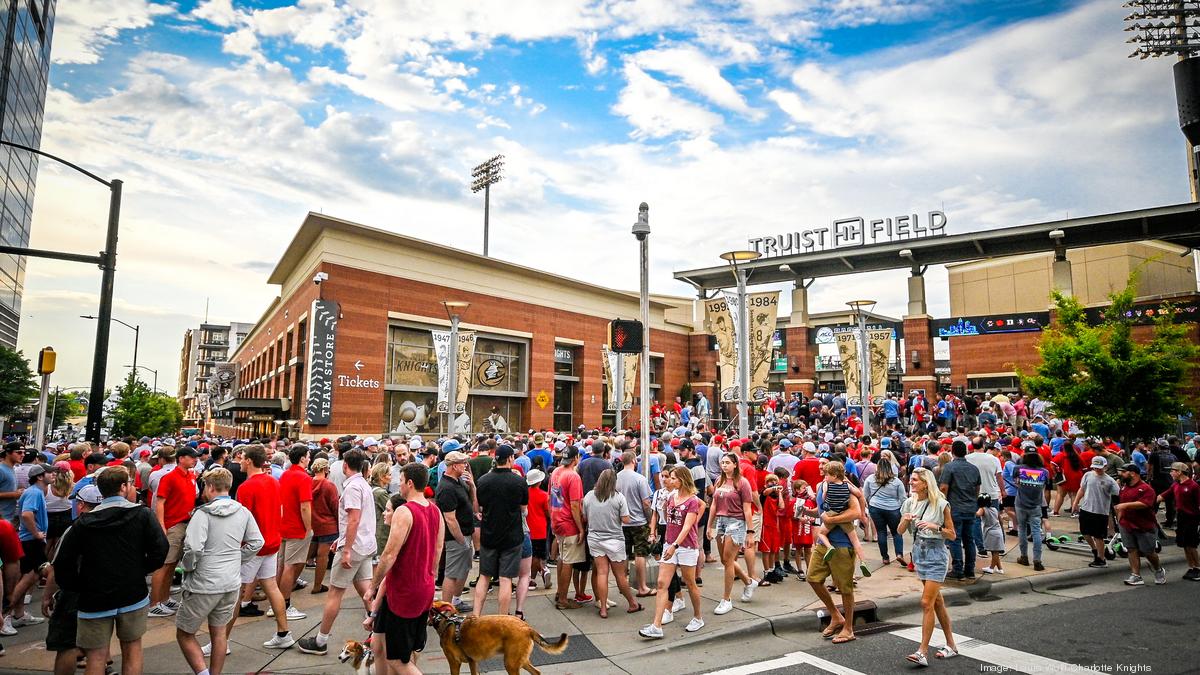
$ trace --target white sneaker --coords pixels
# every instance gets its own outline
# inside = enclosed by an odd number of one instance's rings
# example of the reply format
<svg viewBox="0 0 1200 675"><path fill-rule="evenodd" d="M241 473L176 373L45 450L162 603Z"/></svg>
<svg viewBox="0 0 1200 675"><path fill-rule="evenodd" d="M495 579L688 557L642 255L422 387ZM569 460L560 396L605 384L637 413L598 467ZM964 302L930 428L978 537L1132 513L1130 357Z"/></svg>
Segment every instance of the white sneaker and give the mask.
<svg viewBox="0 0 1200 675"><path fill-rule="evenodd" d="M177 612L181 604L179 602L169 599L163 603L166 607Z"/></svg>
<svg viewBox="0 0 1200 675"><path fill-rule="evenodd" d="M662 626L668 624L674 621L673 611L668 610L664 610L661 622Z"/></svg>
<svg viewBox="0 0 1200 675"><path fill-rule="evenodd" d="M607 608L609 609L617 607L618 603L612 599L608 599L606 603Z"/></svg>
<svg viewBox="0 0 1200 675"><path fill-rule="evenodd" d="M989 566L981 569L982 573L991 575L992 574L1003 574L1005 573L1003 569L999 567L994 568Z"/></svg>
<svg viewBox="0 0 1200 675"><path fill-rule="evenodd" d="M32 602L32 595L30 594L26 594L23 599L25 605L30 605Z"/></svg>
<svg viewBox="0 0 1200 675"><path fill-rule="evenodd" d="M651 624L645 626L638 631L638 634L643 637L653 639L660 639L663 637L663 633L662 629Z"/></svg>
<svg viewBox="0 0 1200 675"><path fill-rule="evenodd" d="M307 618L307 614L303 612L294 606L289 606L286 611L286 617L289 621L300 620Z"/></svg>
<svg viewBox="0 0 1200 675"><path fill-rule="evenodd" d="M1155 585L1163 585L1167 583L1167 580L1165 567L1160 567L1159 569L1154 571ZM21 623L16 625L22 625Z"/></svg>
<svg viewBox="0 0 1200 675"><path fill-rule="evenodd" d="M732 602L729 600L721 600L718 604L713 613L717 615L722 615L730 612L733 608Z"/></svg>
<svg viewBox="0 0 1200 675"><path fill-rule="evenodd" d="M46 619L42 617L38 617L26 612L23 616L12 620L12 626L17 628L21 627L37 625L43 623ZM1165 582L1165 575L1164 577L1164 584Z"/></svg>
<svg viewBox="0 0 1200 675"><path fill-rule="evenodd" d="M288 649L296 643L290 632L282 637L275 635L269 640L263 643L263 648L274 649Z"/></svg>
<svg viewBox="0 0 1200 675"><path fill-rule="evenodd" d="M704 627L705 623L702 619L693 617L685 629L685 631L690 632L695 632L699 630Z"/></svg>
<svg viewBox="0 0 1200 675"><path fill-rule="evenodd" d="M682 611L687 608L685 602L682 597L677 597L674 601L671 608L671 613L677 613Z"/></svg>
<svg viewBox="0 0 1200 675"><path fill-rule="evenodd" d="M18 631L12 626L12 618L9 616L5 616L2 625L0 625L0 635L7 636L13 636L18 634Z"/></svg>
<svg viewBox="0 0 1200 675"><path fill-rule="evenodd" d="M755 590L759 586L759 581L752 579L750 584L746 585L741 596L741 602L747 602L751 601Z"/></svg>
<svg viewBox="0 0 1200 675"><path fill-rule="evenodd" d="M1140 575L1131 574L1124 582L1125 585L1134 586L1144 586L1144 581Z"/></svg>
<svg viewBox="0 0 1200 675"><path fill-rule="evenodd" d="M152 618L159 618L172 616L176 614L176 610L169 607L164 603L159 603L151 608L148 613L148 616Z"/></svg>
<svg viewBox="0 0 1200 675"><path fill-rule="evenodd" d="M202 646L202 655L206 657L211 657L212 647L211 643ZM231 655L231 648L227 642L226 655Z"/></svg>

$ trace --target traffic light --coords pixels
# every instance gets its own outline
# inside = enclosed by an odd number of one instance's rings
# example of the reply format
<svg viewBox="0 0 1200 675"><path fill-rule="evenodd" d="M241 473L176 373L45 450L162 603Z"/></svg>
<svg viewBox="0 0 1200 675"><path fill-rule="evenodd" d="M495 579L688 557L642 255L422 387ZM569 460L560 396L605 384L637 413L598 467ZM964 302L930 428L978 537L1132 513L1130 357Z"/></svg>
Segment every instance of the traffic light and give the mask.
<svg viewBox="0 0 1200 675"><path fill-rule="evenodd" d="M48 375L54 372L56 363L56 354L52 347L49 346L42 349L39 353L37 371L38 375Z"/></svg>
<svg viewBox="0 0 1200 675"><path fill-rule="evenodd" d="M643 349L643 326L641 322L636 320L619 320L610 321L609 341L610 349L617 353L641 353Z"/></svg>

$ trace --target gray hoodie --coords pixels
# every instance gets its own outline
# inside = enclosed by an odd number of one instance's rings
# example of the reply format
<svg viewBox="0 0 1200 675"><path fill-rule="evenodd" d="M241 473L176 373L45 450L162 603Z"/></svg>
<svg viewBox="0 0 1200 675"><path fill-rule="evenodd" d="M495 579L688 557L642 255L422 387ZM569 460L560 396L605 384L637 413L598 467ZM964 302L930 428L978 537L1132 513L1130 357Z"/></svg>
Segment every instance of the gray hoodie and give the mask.
<svg viewBox="0 0 1200 675"><path fill-rule="evenodd" d="M218 499L196 509L187 527L180 566L184 571L182 587L185 591L198 594L223 594L240 588L240 569L242 564L254 557L264 544L264 539L250 511L233 499Z"/></svg>

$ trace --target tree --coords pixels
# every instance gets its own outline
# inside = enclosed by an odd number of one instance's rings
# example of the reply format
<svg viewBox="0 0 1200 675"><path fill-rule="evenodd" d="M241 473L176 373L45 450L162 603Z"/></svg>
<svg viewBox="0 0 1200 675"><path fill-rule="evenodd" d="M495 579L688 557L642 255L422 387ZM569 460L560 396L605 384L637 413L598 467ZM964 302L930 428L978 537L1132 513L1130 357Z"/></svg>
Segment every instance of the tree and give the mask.
<svg viewBox="0 0 1200 675"><path fill-rule="evenodd" d="M53 419L50 426L51 430L56 429L64 425L68 418L82 416L86 411L85 399L77 392L63 392L51 393L48 398L48 404L53 415Z"/></svg>
<svg viewBox="0 0 1200 675"><path fill-rule="evenodd" d="M157 436L178 431L182 423L183 417L182 410L177 400L168 395L152 392L145 383L140 380L135 373L131 372L122 387L118 388L116 394L120 397L111 410L111 431L113 436Z"/></svg>
<svg viewBox="0 0 1200 675"><path fill-rule="evenodd" d="M1138 271L1134 271L1124 289L1109 295L1111 305L1098 325L1090 325L1083 307L1076 298L1055 291L1052 296L1056 311L1055 324L1043 333L1038 346L1041 362L1030 375L1020 374L1023 388L1031 394L1052 402L1056 414L1076 421L1086 433L1122 439L1149 438L1165 433L1176 426L1178 416L1193 408L1185 387L1200 350L1190 339L1190 327L1174 323L1174 313L1168 310L1154 319L1152 339L1144 342L1134 341L1132 315Z"/></svg>
<svg viewBox="0 0 1200 675"><path fill-rule="evenodd" d="M31 400L38 396L40 389L29 361L21 352L0 346L0 417L11 418L29 405Z"/></svg>

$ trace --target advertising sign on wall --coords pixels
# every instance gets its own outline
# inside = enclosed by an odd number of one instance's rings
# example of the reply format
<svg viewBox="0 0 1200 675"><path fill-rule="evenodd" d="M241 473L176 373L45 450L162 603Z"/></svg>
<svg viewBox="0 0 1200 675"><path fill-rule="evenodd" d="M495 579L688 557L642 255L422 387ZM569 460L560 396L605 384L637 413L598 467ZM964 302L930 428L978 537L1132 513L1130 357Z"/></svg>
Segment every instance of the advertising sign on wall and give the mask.
<svg viewBox="0 0 1200 675"><path fill-rule="evenodd" d="M1167 302L1156 302L1136 305L1133 309L1126 312L1124 317L1136 324L1150 324L1165 314L1168 310L1168 304L1174 309L1174 321L1179 322L1200 322L1200 303L1192 301L1171 305ZM1102 322L1108 307L1085 308L1085 315L1089 323L1094 325Z"/></svg>
<svg viewBox="0 0 1200 675"><path fill-rule="evenodd" d="M981 335L1041 331L1049 325L1049 312L1029 312L1017 314L1000 314L931 320L930 325L931 336L945 338Z"/></svg>
<svg viewBox="0 0 1200 675"><path fill-rule="evenodd" d="M332 301L314 300L310 310L309 359L308 387L305 414L306 423L312 425L328 425L331 419L334 377L334 361L336 345L336 331L339 311L338 304Z"/></svg>

